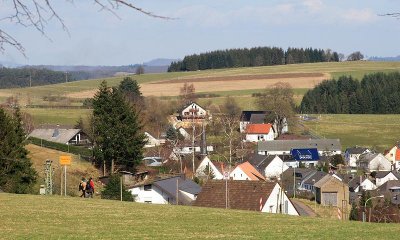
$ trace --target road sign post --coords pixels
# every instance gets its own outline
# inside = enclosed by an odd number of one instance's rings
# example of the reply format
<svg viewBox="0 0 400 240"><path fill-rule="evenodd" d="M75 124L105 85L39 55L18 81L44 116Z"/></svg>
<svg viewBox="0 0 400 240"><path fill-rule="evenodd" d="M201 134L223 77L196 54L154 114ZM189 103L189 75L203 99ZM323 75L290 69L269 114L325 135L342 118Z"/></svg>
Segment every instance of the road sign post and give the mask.
<svg viewBox="0 0 400 240"><path fill-rule="evenodd" d="M67 169L67 165L71 165L71 156L67 155L62 155L61 157L60 155L59 161L61 166L64 166L64 196L66 196L66 187L67 179L66 175ZM61 185L61 196L62 194L62 183ZM63 178L62 174L62 170L61 173L61 179Z"/></svg>

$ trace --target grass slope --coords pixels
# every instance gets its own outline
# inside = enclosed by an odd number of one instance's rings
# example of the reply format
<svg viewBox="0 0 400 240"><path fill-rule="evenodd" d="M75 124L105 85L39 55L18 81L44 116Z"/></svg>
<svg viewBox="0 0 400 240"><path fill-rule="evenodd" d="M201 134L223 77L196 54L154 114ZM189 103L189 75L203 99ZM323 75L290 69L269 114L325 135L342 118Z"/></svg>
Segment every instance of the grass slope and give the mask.
<svg viewBox="0 0 400 240"><path fill-rule="evenodd" d="M67 195L72 196L77 196L81 193L78 190L78 186L82 177L89 178L91 175L94 179L98 179L99 175L99 171L93 166L88 162L84 160L80 160L78 156L67 153L38 146L30 144L25 147L29 152L28 157L32 160L33 166L39 174L39 178L35 187L34 190L37 194L39 191L39 186L44 183L44 164L46 160L51 160L53 161L52 165L54 169L54 186L53 188L54 194L60 194L61 176L61 172L63 169L59 163L59 157L62 155L71 155L72 159L71 166L67 166ZM96 192L100 189L96 186Z"/></svg>
<svg viewBox="0 0 400 240"><path fill-rule="evenodd" d="M163 205L154 205L94 199L66 198L55 196L14 195L4 193L0 195L0 209L1 215L0 234L0 239L375 239L396 239L400 230L400 224L375 224L355 222L343 222L336 220L327 220L319 218L296 217L244 211Z"/></svg>
<svg viewBox="0 0 400 240"><path fill-rule="evenodd" d="M400 115L379 115L357 114L328 114L324 115L314 115L316 116L320 116L319 120L313 121L303 122L304 125L308 127L310 131L314 132L318 135L327 138L341 138L342 148L352 147L356 145L361 146L371 147L381 152L393 146L396 142L400 140L400 130L399 125L400 119Z"/></svg>

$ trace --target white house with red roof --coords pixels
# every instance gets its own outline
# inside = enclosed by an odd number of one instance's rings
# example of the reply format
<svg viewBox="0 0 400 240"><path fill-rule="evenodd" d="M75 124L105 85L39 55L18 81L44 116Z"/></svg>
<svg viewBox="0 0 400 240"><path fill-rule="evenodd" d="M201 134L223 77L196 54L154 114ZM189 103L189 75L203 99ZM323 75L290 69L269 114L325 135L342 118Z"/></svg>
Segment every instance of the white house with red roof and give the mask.
<svg viewBox="0 0 400 240"><path fill-rule="evenodd" d="M385 157L394 165L397 170L400 169L400 148L398 144L397 144L385 153Z"/></svg>
<svg viewBox="0 0 400 240"><path fill-rule="evenodd" d="M245 134L246 132L246 139L245 141L250 142L267 141L273 141L275 136L272 124L247 124Z"/></svg>
<svg viewBox="0 0 400 240"><path fill-rule="evenodd" d="M265 181L265 177L261 174L248 162L244 162L236 167L230 174L230 178L234 180L254 180L256 181L261 180Z"/></svg>

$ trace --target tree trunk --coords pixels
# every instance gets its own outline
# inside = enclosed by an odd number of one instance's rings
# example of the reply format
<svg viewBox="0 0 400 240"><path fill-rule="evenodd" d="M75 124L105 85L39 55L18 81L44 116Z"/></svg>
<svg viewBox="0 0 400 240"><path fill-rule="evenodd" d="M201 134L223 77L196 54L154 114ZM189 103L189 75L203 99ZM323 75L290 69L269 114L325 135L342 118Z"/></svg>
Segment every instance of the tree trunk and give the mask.
<svg viewBox="0 0 400 240"><path fill-rule="evenodd" d="M106 174L106 162L107 161L103 160L103 176L107 175Z"/></svg>
<svg viewBox="0 0 400 240"><path fill-rule="evenodd" d="M114 174L114 159L112 159L111 164L111 174Z"/></svg>

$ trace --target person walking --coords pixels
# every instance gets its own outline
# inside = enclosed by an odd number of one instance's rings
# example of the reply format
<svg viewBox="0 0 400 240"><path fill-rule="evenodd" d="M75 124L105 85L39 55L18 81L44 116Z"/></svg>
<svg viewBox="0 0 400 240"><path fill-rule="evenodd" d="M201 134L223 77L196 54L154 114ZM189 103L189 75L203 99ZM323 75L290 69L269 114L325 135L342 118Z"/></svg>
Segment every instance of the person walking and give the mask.
<svg viewBox="0 0 400 240"><path fill-rule="evenodd" d="M87 185L87 181L85 177L82 177L79 187L79 190L83 192L82 193L80 197L82 197L86 198Z"/></svg>
<svg viewBox="0 0 400 240"><path fill-rule="evenodd" d="M93 198L94 192L95 191L94 184L94 180L93 182L92 177L90 177L88 183L88 185L86 185L90 188L90 192L89 193L91 198Z"/></svg>

